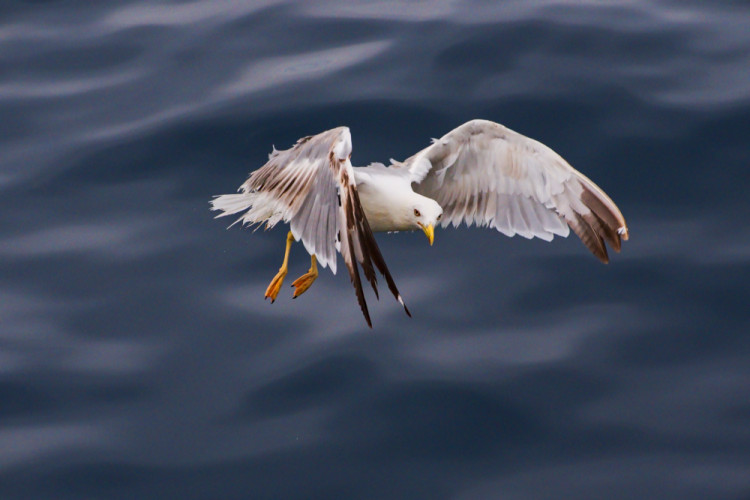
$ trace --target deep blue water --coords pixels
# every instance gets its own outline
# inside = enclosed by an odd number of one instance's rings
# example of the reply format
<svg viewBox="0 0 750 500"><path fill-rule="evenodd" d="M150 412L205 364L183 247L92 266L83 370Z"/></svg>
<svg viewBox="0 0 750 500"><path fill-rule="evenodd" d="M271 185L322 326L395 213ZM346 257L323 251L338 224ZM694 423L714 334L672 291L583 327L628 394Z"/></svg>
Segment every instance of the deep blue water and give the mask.
<svg viewBox="0 0 750 500"><path fill-rule="evenodd" d="M750 5L740 1L500 2L294 2L209 0L176 3L130 0L101 2L4 2L0 8L0 499L285 499L750 498L750 181ZM294 302L287 284L275 305L263 301L263 293L282 258L285 228L252 233L213 219L207 203L213 194L233 192L249 172L263 164L273 145L285 149L299 137L344 124L353 131L354 165L405 158L471 117L495 120L549 145L610 193L627 218L632 237L605 267L573 236L548 243L466 228L438 231L432 248L421 234L377 235L387 262L414 316L410 320L385 291L380 302L368 296L375 329L366 328L346 273L323 273L310 291ZM310 265L301 245L294 247L289 282Z"/></svg>

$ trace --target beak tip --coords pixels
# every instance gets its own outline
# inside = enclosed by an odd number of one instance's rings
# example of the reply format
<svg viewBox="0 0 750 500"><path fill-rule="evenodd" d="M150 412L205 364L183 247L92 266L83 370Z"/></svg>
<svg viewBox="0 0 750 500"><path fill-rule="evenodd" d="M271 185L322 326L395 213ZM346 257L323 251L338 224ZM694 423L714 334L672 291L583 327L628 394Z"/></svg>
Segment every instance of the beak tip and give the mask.
<svg viewBox="0 0 750 500"><path fill-rule="evenodd" d="M434 225L430 225L425 227L423 226L422 228L426 235L428 239L430 246L432 246L434 241Z"/></svg>

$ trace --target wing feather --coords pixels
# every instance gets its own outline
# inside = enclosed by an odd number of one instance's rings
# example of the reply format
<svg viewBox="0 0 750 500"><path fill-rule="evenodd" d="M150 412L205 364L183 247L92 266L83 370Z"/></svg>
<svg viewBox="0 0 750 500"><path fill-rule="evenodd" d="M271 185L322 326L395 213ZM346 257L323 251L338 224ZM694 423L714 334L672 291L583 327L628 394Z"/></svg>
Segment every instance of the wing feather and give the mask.
<svg viewBox="0 0 750 500"><path fill-rule="evenodd" d="M359 272L360 265L366 280L370 283L377 297L378 293L375 267L384 275L390 290L410 315L380 252L360 202L349 157L351 152L351 136L348 128L340 127L316 135L302 138L290 149L281 151L273 149L266 164L251 174L247 181L240 186L240 194L222 195L212 200L212 209L221 211L220 217L243 212L237 221L246 224L265 224L269 228L282 221L290 224L290 229L295 238L303 243L309 254L315 255L321 267L328 267L336 274L336 251L341 254L350 276L361 309L368 325L372 326Z"/></svg>
<svg viewBox="0 0 750 500"><path fill-rule="evenodd" d="M629 236L625 219L613 201L593 182L568 164L562 157L546 146L494 122L483 120L472 120L454 130L402 163L395 163L394 168L407 168L416 192L436 200L444 209L442 226L465 224L492 227L509 236L517 234L527 238L538 237L549 241L556 235L566 237L573 230L594 255L604 262L609 261L604 240L616 251L620 250L622 240Z"/></svg>

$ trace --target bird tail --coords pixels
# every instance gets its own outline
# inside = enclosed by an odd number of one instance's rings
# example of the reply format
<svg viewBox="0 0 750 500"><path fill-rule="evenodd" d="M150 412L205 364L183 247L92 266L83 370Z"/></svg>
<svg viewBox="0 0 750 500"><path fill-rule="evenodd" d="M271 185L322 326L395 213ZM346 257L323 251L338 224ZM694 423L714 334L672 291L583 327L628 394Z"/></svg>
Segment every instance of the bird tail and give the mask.
<svg viewBox="0 0 750 500"><path fill-rule="evenodd" d="M222 211L215 217L217 218L235 214L249 209L252 207L254 199L251 193L241 193L237 194L228 194L216 196L213 200L210 201L212 211ZM242 219L244 217L240 217L235 223Z"/></svg>
<svg viewBox="0 0 750 500"><path fill-rule="evenodd" d="M211 210L219 210L224 212L216 216L221 217L234 214L250 208L253 201L252 196L248 193L241 193L237 194L228 194L216 196L211 202Z"/></svg>

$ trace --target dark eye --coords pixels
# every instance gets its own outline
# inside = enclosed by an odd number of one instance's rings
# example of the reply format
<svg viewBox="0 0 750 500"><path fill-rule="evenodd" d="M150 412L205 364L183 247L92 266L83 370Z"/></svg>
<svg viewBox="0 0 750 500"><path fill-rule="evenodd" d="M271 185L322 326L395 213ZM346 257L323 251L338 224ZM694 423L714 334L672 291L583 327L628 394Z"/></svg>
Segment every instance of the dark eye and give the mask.
<svg viewBox="0 0 750 500"><path fill-rule="evenodd" d="M441 214L439 215L438 215L437 219L438 221L441 220L442 216L442 214Z"/></svg>
<svg viewBox="0 0 750 500"><path fill-rule="evenodd" d="M416 217L420 217L421 215L420 211L418 209L414 209L414 214Z"/></svg>

